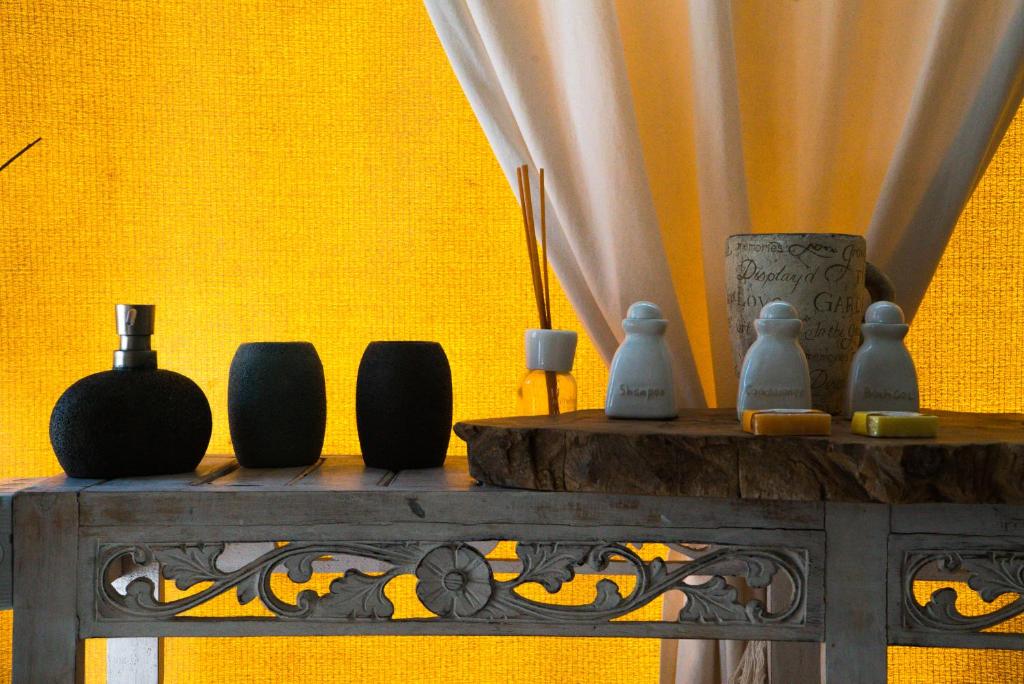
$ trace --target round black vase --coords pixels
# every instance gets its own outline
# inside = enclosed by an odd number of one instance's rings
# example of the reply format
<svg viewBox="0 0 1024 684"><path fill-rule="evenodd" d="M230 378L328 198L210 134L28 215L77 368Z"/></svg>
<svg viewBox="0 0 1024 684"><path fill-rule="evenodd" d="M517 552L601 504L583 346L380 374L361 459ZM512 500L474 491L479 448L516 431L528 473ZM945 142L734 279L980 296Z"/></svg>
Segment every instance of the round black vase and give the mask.
<svg viewBox="0 0 1024 684"><path fill-rule="evenodd" d="M311 465L321 456L326 426L326 393L323 366L314 346L307 342L262 342L242 344L236 352L230 368L228 394L229 427L236 458L245 467L283 467Z"/></svg>
<svg viewBox="0 0 1024 684"><path fill-rule="evenodd" d="M63 393L52 411L49 429L51 443L61 466L70 477L87 478L111 478L170 474L194 470L205 454L211 435L212 423L210 406L202 390L191 379L172 371L152 368L112 370L90 375L76 382Z"/></svg>
<svg viewBox="0 0 1024 684"><path fill-rule="evenodd" d="M448 359L441 345L433 342L372 342L365 351L359 365L356 394L356 411L358 434L364 461L367 466L391 470L436 467L443 465L450 439L452 423L452 381Z"/></svg>

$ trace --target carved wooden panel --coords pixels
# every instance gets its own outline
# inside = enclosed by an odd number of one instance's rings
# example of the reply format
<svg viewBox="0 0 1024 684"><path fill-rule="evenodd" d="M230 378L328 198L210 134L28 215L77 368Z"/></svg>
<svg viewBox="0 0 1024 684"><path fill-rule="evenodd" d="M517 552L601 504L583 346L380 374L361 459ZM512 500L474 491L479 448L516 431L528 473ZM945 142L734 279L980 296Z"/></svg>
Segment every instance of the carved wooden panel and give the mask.
<svg viewBox="0 0 1024 684"><path fill-rule="evenodd" d="M541 634L544 626L605 626L614 631L618 621L669 592L680 592L684 598L680 611L669 618L679 626L741 626L762 629L767 637L778 627L784 639L801 632L807 640L820 637L821 615L808 613L809 584L815 597L821 597L820 576L820 548L767 545L675 546L687 552L689 559L680 561L641 554L641 544L618 542L518 541L514 546L515 559L499 559L489 552L494 542L379 541L297 542L268 545L242 565L222 563L225 543L98 543L95 568L95 623L214 620L180 615L230 591L242 605L258 600L274 617L244 619L378 625L397 622L426 624L453 623L465 626L470 634L474 625L534 625ZM554 596L580 573L600 574L593 601L580 605L527 597L520 589L534 582ZM387 585L401 575L414 576L417 598L432 618L395 619L395 607L385 592ZM182 590L198 589L178 598L159 600L153 581L143 572L123 581L121 569L126 561L142 566L159 565L162 576ZM739 577L752 588L765 588L776 578L793 588L789 598L768 609L761 599L743 600L731 578ZM302 588L316 571L326 567L336 575L326 593ZM291 601L276 594L271 579L276 571L301 588Z"/></svg>
<svg viewBox="0 0 1024 684"><path fill-rule="evenodd" d="M1024 614L1024 542L1018 541L935 535L894 535L890 544L890 642L912 645L965 646L1024 649L1024 621L1013 619ZM926 598L915 593L915 584L924 581L931 583Z"/></svg>

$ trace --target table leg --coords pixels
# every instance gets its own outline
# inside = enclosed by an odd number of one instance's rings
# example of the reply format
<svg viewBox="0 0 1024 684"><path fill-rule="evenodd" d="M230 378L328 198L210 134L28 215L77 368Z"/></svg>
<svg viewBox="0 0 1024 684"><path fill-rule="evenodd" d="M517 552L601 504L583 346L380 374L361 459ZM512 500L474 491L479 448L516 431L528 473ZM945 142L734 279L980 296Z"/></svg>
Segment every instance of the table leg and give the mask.
<svg viewBox="0 0 1024 684"><path fill-rule="evenodd" d="M768 643L768 671L770 684L790 684L821 681L821 667L822 645L818 642L790 642L777 641ZM792 584L785 575L780 573L774 580L768 591L768 605L770 612L783 609L790 604L793 588Z"/></svg>
<svg viewBox="0 0 1024 684"><path fill-rule="evenodd" d="M14 500L14 585L13 683L18 684L78 684L84 678L83 641L78 638L77 604L78 510L77 491L36 492L21 492Z"/></svg>
<svg viewBox="0 0 1024 684"><path fill-rule="evenodd" d="M111 638L107 640L107 684L119 684L125 682L136 684L160 684L162 680L162 669L163 647L162 638ZM142 577L150 579L155 584L158 600L162 597L162 586L159 564L155 563L145 566L138 566L126 559L122 569L123 579L128 581Z"/></svg>
<svg viewBox="0 0 1024 684"><path fill-rule="evenodd" d="M881 504L859 504L829 503L826 507L825 650L825 683L830 684L879 684L887 681L886 570L889 523L889 507Z"/></svg>
<svg viewBox="0 0 1024 684"><path fill-rule="evenodd" d="M162 672L163 643L161 638L109 638L107 642L107 672L106 681L110 684L129 682L136 684L159 684L163 681Z"/></svg>

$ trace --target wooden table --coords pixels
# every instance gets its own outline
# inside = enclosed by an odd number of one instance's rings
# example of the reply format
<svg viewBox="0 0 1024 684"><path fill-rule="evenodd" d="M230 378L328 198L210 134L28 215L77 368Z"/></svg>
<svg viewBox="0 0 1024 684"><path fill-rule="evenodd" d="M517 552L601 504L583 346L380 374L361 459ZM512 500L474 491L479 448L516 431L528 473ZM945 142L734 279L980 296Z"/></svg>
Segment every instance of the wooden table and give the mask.
<svg viewBox="0 0 1024 684"><path fill-rule="evenodd" d="M910 591L915 577L969 582L983 597L1024 593L1024 512L1018 505L922 503L896 505L858 502L513 490L475 484L464 458L450 457L445 469L393 472L364 468L359 457L327 457L308 469L246 470L227 457L208 457L194 474L97 482L59 478L6 483L0 492L0 541L13 529L14 681L19 682L80 682L84 638L107 637L109 681L157 682L161 636L406 634L433 635L531 635L757 639L796 644L784 658L773 652L775 682L804 682L822 642L828 682L885 682L886 644L1022 648L1021 635L983 631L1024 611L1024 598L1018 597L982 616L963 616L953 607L954 588L936 594L922 605ZM603 575L591 604L565 605L519 588L535 582L554 595L579 572ZM199 617L181 615L226 592L265 607L267 616ZM398 575L415 575L417 595L430 617L410 617L385 596L384 587ZM304 585L314 572L343 573L326 594L301 591L293 601L275 592L274 574ZM655 599L683 595L682 608L662 621L631 621L627 616ZM731 577L768 590L768 601L740 601ZM2 547L0 601L11 569L11 548ZM188 591L182 598L164 598L159 575ZM666 545L676 553L651 556L652 545Z"/></svg>

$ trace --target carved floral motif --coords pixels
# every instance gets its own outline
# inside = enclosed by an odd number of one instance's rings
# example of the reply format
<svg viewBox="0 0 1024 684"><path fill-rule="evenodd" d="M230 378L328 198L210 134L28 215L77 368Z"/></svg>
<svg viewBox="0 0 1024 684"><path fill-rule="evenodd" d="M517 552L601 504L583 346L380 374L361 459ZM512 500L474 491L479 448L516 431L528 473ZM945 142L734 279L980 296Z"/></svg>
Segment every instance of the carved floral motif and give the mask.
<svg viewBox="0 0 1024 684"><path fill-rule="evenodd" d="M491 597L493 590L493 580L492 573L483 556L473 548L465 544L457 543L437 547L428 552L419 563L415 573L419 581L416 588L417 596L427 609L442 618L461 618L470 617L480 611Z"/></svg>
<svg viewBox="0 0 1024 684"><path fill-rule="evenodd" d="M492 562L469 543L403 542L296 542L279 545L236 570L224 571L217 565L225 544L106 544L100 549L98 620L170 619L233 589L242 605L257 598L280 619L309 619L343 621L392 621L395 610L384 589L398 575L415 574L417 597L440 620L603 623L632 613L668 591L681 591L687 598L677 618L683 624L804 624L808 567L806 550L731 546L715 548L694 559L667 565L662 559L644 560L631 545L616 543L519 542L516 547L519 571L511 580L495 580ZM332 581L325 595L308 588L299 592L293 604L276 595L270 583L274 570L283 569L294 584L309 582L317 559L356 557L378 562L379 573L349 569ZM533 582L554 595L582 569L604 574L614 560L616 573L597 582L595 600L582 606L528 599L519 588ZM132 580L121 594L113 585L124 557L139 565L159 563L163 576L185 591L204 583L198 591L174 600L158 601L153 582L143 576ZM781 573L794 589L790 604L777 612L768 612L760 601L741 602L735 589L722 576L739 574L751 587L765 587ZM631 589L623 590L623 573L632 575ZM703 582L686 583L691 577L706 577Z"/></svg>

